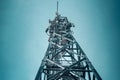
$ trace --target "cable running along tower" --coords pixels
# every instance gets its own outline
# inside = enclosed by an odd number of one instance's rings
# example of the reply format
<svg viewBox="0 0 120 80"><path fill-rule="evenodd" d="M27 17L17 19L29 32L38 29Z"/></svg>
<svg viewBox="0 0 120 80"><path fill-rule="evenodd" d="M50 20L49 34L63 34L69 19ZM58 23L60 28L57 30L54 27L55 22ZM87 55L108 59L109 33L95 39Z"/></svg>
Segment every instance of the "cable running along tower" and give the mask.
<svg viewBox="0 0 120 80"><path fill-rule="evenodd" d="M42 61L39 69L37 74L35 78L35 80L102 80L100 76L97 72L84 52L73 36L72 34L71 27L74 27L74 24L68 21L67 17L62 17L64 16L59 15L58 10L58 1L57 3L57 10L55 19L53 21L49 20L50 25L46 30L46 32L49 36L49 40L48 38L49 44L46 53Z"/></svg>

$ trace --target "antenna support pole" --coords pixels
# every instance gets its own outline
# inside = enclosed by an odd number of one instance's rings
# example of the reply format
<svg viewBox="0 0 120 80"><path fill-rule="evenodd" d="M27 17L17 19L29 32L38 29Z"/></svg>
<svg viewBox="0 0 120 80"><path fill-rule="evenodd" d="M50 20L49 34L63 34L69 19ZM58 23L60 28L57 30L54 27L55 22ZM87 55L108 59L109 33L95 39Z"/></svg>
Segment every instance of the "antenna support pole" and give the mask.
<svg viewBox="0 0 120 80"><path fill-rule="evenodd" d="M57 10L56 14L58 15L58 8L59 4L57 0Z"/></svg>

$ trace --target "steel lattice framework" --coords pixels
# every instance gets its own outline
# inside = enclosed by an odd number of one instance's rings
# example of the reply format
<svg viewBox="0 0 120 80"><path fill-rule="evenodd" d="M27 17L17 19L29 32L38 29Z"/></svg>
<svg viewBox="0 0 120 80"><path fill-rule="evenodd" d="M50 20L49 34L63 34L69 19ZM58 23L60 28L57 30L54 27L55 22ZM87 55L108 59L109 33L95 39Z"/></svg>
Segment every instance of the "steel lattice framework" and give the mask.
<svg viewBox="0 0 120 80"><path fill-rule="evenodd" d="M49 36L49 43L48 48L45 55L43 59L40 67L36 76L35 80L102 80L101 78L90 61L86 55L83 51L82 49L73 36L73 32L71 31L71 27L74 27L74 24L68 21L67 17L64 17L60 15L59 16L58 12L54 20L53 21L49 20L50 25L46 30L46 32Z"/></svg>

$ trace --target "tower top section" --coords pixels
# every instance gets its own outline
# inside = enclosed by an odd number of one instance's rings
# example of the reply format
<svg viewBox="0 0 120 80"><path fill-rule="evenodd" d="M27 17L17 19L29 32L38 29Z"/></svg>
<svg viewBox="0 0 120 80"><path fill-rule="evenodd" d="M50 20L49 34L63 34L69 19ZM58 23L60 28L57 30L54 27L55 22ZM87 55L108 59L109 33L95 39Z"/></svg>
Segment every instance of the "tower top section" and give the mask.
<svg viewBox="0 0 120 80"><path fill-rule="evenodd" d="M55 33L60 34L67 34L72 32L71 29L71 27L74 27L74 24L70 22L69 21L67 18L68 17L62 16L58 13L58 8L59 4L57 0L57 8L56 15L58 16L54 16L56 17L52 20L49 19L49 22L50 24L46 30L46 33L51 37L49 38L53 37L54 32Z"/></svg>

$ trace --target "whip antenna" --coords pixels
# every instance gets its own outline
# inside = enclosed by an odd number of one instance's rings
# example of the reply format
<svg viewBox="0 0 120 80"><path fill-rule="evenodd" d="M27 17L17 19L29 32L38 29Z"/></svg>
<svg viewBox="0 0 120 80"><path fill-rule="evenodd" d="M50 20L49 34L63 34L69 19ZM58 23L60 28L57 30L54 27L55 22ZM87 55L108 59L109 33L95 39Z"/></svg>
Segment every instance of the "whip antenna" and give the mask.
<svg viewBox="0 0 120 80"><path fill-rule="evenodd" d="M58 15L58 8L59 4L57 0L57 10L56 14Z"/></svg>

